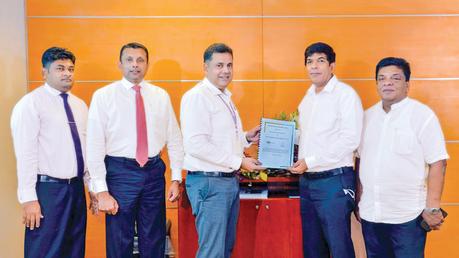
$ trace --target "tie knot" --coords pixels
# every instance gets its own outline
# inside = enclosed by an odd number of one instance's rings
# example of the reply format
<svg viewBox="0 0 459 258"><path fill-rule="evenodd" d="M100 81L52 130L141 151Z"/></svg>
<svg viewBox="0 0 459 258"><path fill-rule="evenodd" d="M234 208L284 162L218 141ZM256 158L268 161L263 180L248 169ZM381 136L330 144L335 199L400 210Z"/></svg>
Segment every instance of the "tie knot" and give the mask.
<svg viewBox="0 0 459 258"><path fill-rule="evenodd" d="M60 96L65 100L67 100L68 96L68 94L64 92L65 93L61 93Z"/></svg>
<svg viewBox="0 0 459 258"><path fill-rule="evenodd" d="M132 87L136 92L140 93L141 86L139 85L135 85Z"/></svg>

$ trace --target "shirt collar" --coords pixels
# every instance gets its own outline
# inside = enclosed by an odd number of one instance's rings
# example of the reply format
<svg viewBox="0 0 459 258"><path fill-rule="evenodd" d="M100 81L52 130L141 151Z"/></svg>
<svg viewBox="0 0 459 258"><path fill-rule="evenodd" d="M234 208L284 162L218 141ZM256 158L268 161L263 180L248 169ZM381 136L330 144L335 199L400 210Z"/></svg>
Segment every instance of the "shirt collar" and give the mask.
<svg viewBox="0 0 459 258"><path fill-rule="evenodd" d="M138 84L134 84L129 81L125 78L123 77L121 81L121 84L127 89L131 89L133 86L138 85L142 88L146 87L145 86L145 81L143 80Z"/></svg>
<svg viewBox="0 0 459 258"><path fill-rule="evenodd" d="M383 103L382 100L377 103L377 104L380 108L379 110L385 114L389 114L391 112L395 110L398 110L402 108L408 103L410 99L409 97L405 97L404 99L398 102L391 105L391 107L390 111L386 113L383 107Z"/></svg>
<svg viewBox="0 0 459 258"><path fill-rule="evenodd" d="M205 77L202 81L205 87L208 88L213 95L225 95L229 97L231 97L232 93L226 88L225 89L223 92L219 89L206 78L208 77Z"/></svg>
<svg viewBox="0 0 459 258"><path fill-rule="evenodd" d="M59 96L62 92L50 86L49 84L45 83L44 87L48 92L54 96ZM65 92L66 93L70 95L71 95L69 90L68 92Z"/></svg>
<svg viewBox="0 0 459 258"><path fill-rule="evenodd" d="M391 110L396 110L401 108L406 105L409 101L409 99L410 98L406 97L404 99L398 102L391 105Z"/></svg>
<svg viewBox="0 0 459 258"><path fill-rule="evenodd" d="M334 74L327 83L321 92L332 92L335 88L338 82L338 80L336 76ZM314 92L315 94L316 85L313 84L311 88L310 86L309 92Z"/></svg>

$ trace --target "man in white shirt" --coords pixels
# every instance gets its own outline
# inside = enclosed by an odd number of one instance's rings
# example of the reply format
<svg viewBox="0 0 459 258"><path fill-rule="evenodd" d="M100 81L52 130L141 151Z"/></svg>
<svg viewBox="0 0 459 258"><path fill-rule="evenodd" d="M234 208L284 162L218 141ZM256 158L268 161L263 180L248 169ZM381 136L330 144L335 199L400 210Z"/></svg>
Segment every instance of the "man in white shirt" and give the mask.
<svg viewBox="0 0 459 258"><path fill-rule="evenodd" d="M360 99L352 87L339 81L333 73L335 66L335 54L332 48L324 43L319 42L311 45L305 50L305 65L310 78L313 84L309 89L298 107L299 113L299 127L301 132L299 146L299 159L289 170L294 173L303 174L300 178L300 204L302 223L303 245L304 257L337 257L342 258L355 257L350 229L350 217L354 208L355 176L353 169L354 159L353 153L359 145L363 119L363 111Z"/></svg>
<svg viewBox="0 0 459 258"><path fill-rule="evenodd" d="M447 153L443 134L438 120L434 112L427 106L408 97L410 70L408 62L401 58L388 57L381 60L376 67L376 75L377 89L382 100L370 108L365 113L365 119L361 145L359 146L360 164L361 199L359 203L359 214L361 219L366 249L368 257L424 257L424 251L426 239L426 231L420 226L423 219L431 229L439 230L444 218L440 210L440 204L446 166Z"/></svg>
<svg viewBox="0 0 459 258"><path fill-rule="evenodd" d="M87 107L85 103L70 92L74 82L75 56L68 50L56 47L51 47L44 52L42 58L42 73L46 83L24 96L16 105L13 110L11 120L12 133L17 163L18 185L18 197L23 209L23 222L26 226L24 256L28 258L35 257L84 257L85 249L86 215L86 203L83 180L85 170L84 159L84 148L86 131Z"/></svg>
<svg viewBox="0 0 459 258"><path fill-rule="evenodd" d="M184 142L185 154L184 167L188 172L186 180L186 188L195 218L199 247L196 258L222 257L229 258L235 242L237 221L239 212L239 181L235 175L237 171L241 168L251 171L263 169L257 160L244 156L243 151L251 143L257 143L259 138L259 126L244 134L239 114L231 98L231 94L227 88L233 78L233 53L231 48L221 43L216 43L208 47L204 53L204 69L206 77L182 97L181 106L181 123Z"/></svg>
<svg viewBox="0 0 459 258"><path fill-rule="evenodd" d="M165 250L165 171L165 165L161 157L161 151L166 144L172 173L170 188L167 197L170 202L178 199L183 157L182 138L169 96L165 90L144 81L144 77L148 69L149 61L148 50L144 45L137 43L130 43L123 46L120 51L119 68L123 74L123 79L99 89L95 92L89 109L88 122L87 150L88 164L93 190L97 195L99 210L106 213L106 241L107 257L132 257L135 225L136 225L139 239L139 250L141 257L163 257Z"/></svg>

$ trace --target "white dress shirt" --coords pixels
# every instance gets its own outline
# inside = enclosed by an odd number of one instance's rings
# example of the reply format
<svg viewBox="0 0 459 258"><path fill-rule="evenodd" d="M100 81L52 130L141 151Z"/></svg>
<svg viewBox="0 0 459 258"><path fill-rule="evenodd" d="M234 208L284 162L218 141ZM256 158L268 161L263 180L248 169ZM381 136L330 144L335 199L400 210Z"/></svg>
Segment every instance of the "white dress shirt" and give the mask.
<svg viewBox="0 0 459 258"><path fill-rule="evenodd" d="M299 113L299 126L300 132L299 155L299 159L304 159L308 167L307 172L319 172L346 166L353 166L354 162L353 157L353 152L358 148L360 140L363 120L363 109L360 99L354 89L348 85L339 81L334 75L319 93L315 92L316 85L312 85L298 107Z"/></svg>
<svg viewBox="0 0 459 258"><path fill-rule="evenodd" d="M134 85L124 78L95 91L89 110L88 121L87 152L88 167L91 177L91 186L96 193L108 190L106 182L106 169L104 161L106 155L136 159L137 136L136 123L136 105ZM183 160L183 154L182 137L168 93L163 89L143 81L139 84L141 88L141 93L145 108L148 143L148 156L152 157L158 155L166 144L172 173L172 180L181 180L181 171Z"/></svg>
<svg viewBox="0 0 459 258"><path fill-rule="evenodd" d="M383 109L381 101L365 112L365 119L361 145L359 149L360 159L360 175L363 191L359 205L361 218L371 222L398 224L407 222L417 217L426 206L426 194L427 165L449 157L446 151L444 137L437 117L429 107L415 100L406 98L398 103L392 105L390 112L386 113Z"/></svg>
<svg viewBox="0 0 459 258"><path fill-rule="evenodd" d="M242 124L237 110L234 104L231 100L231 93L226 89L222 92L206 78L183 95L181 102L181 124L184 142L185 155L184 164L184 169L191 171L210 171L231 172L240 168L242 161L244 147L249 146L242 128Z"/></svg>
<svg viewBox="0 0 459 258"><path fill-rule="evenodd" d="M36 188L37 174L41 174L63 179L68 179L77 176L77 163L74 144L64 106L63 98L59 95L62 93L46 84L34 90L23 97L16 105L13 110L11 118L11 126L14 146L17 162L18 188L18 198L20 203L37 200ZM86 130L86 126L88 110L86 103L69 92L68 101L73 113L82 146L83 156L84 157Z"/></svg>

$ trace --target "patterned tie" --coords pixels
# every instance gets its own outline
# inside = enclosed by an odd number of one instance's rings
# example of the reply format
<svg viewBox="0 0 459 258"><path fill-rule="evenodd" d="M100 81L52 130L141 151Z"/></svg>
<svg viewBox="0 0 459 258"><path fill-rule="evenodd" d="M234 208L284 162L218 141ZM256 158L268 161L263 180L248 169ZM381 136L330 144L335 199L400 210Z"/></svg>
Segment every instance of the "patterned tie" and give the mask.
<svg viewBox="0 0 459 258"><path fill-rule="evenodd" d="M143 99L140 90L141 88L138 84L132 87L136 92L136 117L137 137L136 160L141 167L142 167L147 163L148 159L148 141L147 134L146 119Z"/></svg>
<svg viewBox="0 0 459 258"><path fill-rule="evenodd" d="M73 141L76 155L77 165L77 176L81 178L83 177L84 169L84 163L82 151L81 143L77 128L71 108L68 102L68 94L66 93L62 93L59 95L63 98L64 106L68 120Z"/></svg>

